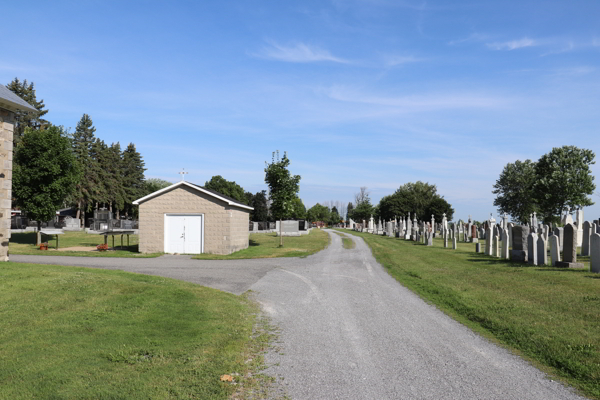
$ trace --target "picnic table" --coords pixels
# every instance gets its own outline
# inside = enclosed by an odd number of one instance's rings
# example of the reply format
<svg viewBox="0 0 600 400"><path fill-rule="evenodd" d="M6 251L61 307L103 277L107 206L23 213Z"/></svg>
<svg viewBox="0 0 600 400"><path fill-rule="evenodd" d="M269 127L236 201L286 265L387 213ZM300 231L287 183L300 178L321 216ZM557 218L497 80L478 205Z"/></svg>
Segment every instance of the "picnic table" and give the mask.
<svg viewBox="0 0 600 400"><path fill-rule="evenodd" d="M43 229L39 231L41 232L40 233L47 236L51 238L55 235L56 237L56 248L58 251L59 245L59 235L60 235L65 233L61 230L59 229Z"/></svg>
<svg viewBox="0 0 600 400"><path fill-rule="evenodd" d="M123 248L123 235L127 235L127 245L129 248L129 235L133 234L136 232L133 230L112 230L108 231L103 231L98 234L100 234L104 236L104 244L107 244L107 239L109 235L112 236L112 246L114 250L114 239L115 235L120 235L121 239L121 248Z"/></svg>

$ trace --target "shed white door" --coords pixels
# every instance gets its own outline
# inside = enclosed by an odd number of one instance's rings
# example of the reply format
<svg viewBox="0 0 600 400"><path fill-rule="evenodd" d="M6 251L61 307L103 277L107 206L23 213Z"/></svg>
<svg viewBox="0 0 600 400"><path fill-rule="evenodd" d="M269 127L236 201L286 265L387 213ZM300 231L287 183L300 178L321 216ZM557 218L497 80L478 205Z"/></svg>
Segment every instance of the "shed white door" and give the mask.
<svg viewBox="0 0 600 400"><path fill-rule="evenodd" d="M203 252L203 215L171 215L167 214L165 217L165 253L199 254Z"/></svg>

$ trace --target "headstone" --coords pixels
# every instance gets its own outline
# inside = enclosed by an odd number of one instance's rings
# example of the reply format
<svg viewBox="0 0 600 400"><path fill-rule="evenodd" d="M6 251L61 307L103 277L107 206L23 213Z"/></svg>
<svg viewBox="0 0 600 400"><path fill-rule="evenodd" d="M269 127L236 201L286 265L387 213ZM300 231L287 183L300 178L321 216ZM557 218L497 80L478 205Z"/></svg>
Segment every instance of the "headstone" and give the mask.
<svg viewBox="0 0 600 400"><path fill-rule="evenodd" d="M392 222L387 222L387 235L390 237L394 237L393 226Z"/></svg>
<svg viewBox="0 0 600 400"><path fill-rule="evenodd" d="M567 223L564 228L563 262L556 262L556 267L573 268L582 268L585 266L583 264L577 262L577 228L571 223Z"/></svg>
<svg viewBox="0 0 600 400"><path fill-rule="evenodd" d="M475 245L475 251L476 253L480 253L481 251L481 244L477 242Z"/></svg>
<svg viewBox="0 0 600 400"><path fill-rule="evenodd" d="M583 236L583 226L584 222L583 209L579 208L576 212L577 226L577 240L578 246L582 246Z"/></svg>
<svg viewBox="0 0 600 400"><path fill-rule="evenodd" d="M539 236L537 242L537 264L535 265L547 265L548 262L547 257L547 242L544 238L543 236Z"/></svg>
<svg viewBox="0 0 600 400"><path fill-rule="evenodd" d="M510 253L510 257L512 261L521 262L528 262L528 242L529 228L525 225L516 225L512 227L512 249Z"/></svg>
<svg viewBox="0 0 600 400"><path fill-rule="evenodd" d="M427 240L426 245L429 246L433 246L433 232L429 232L427 235Z"/></svg>
<svg viewBox="0 0 600 400"><path fill-rule="evenodd" d="M502 247L501 258L504 259L508 259L510 258L509 253L509 232L507 228L506 228L502 230Z"/></svg>
<svg viewBox="0 0 600 400"><path fill-rule="evenodd" d="M573 224L573 220L570 211L570 207L567 207L567 210L561 221L564 226L565 226L568 224Z"/></svg>
<svg viewBox="0 0 600 400"><path fill-rule="evenodd" d="M508 227L508 217L506 213L504 213L502 217L502 227L503 229L507 229Z"/></svg>
<svg viewBox="0 0 600 400"><path fill-rule="evenodd" d="M533 227L537 229L538 228L538 224L536 212L533 212L532 223Z"/></svg>
<svg viewBox="0 0 600 400"><path fill-rule="evenodd" d="M590 237L590 272L596 273L600 273L600 234L594 233Z"/></svg>
<svg viewBox="0 0 600 400"><path fill-rule="evenodd" d="M543 231L542 235L543 235L545 241L547 242L549 237L550 229L548 225L543 225Z"/></svg>
<svg viewBox="0 0 600 400"><path fill-rule="evenodd" d="M515 225L515 224L511 222L512 223L508 223L508 227L509 243L509 247L511 247L513 246L512 229Z"/></svg>
<svg viewBox="0 0 600 400"><path fill-rule="evenodd" d="M492 230L491 225L488 225L485 236L486 237L485 250L485 254L489 256L493 255L492 254L492 245L493 241Z"/></svg>
<svg viewBox="0 0 600 400"><path fill-rule="evenodd" d="M456 250L457 248L457 242L456 235L453 239L453 249Z"/></svg>
<svg viewBox="0 0 600 400"><path fill-rule="evenodd" d="M558 227L554 229L554 233L559 239L560 249L561 253L563 251L564 243L564 228L560 227Z"/></svg>
<svg viewBox="0 0 600 400"><path fill-rule="evenodd" d="M494 257L498 257L500 256L499 247L499 239L498 235L494 235L496 236L493 236L492 247L492 256Z"/></svg>
<svg viewBox="0 0 600 400"><path fill-rule="evenodd" d="M550 235L551 256L551 265L556 267L556 263L560 262L561 261L560 254L560 248L559 237L556 235L552 235L551 237Z"/></svg>
<svg viewBox="0 0 600 400"><path fill-rule="evenodd" d="M590 254L590 239L592 232L592 228L591 224L587 221L586 220L583 224L583 231L581 249L581 255L584 256L589 256Z"/></svg>
<svg viewBox="0 0 600 400"><path fill-rule="evenodd" d="M375 232L374 231L374 220L372 214L369 221L368 230L368 232L371 233Z"/></svg>
<svg viewBox="0 0 600 400"><path fill-rule="evenodd" d="M471 234L473 244L478 242L477 233L477 227L475 225L471 225Z"/></svg>
<svg viewBox="0 0 600 400"><path fill-rule="evenodd" d="M532 265L537 265L537 246L538 238L537 233L536 233L531 232L528 236L528 263Z"/></svg>

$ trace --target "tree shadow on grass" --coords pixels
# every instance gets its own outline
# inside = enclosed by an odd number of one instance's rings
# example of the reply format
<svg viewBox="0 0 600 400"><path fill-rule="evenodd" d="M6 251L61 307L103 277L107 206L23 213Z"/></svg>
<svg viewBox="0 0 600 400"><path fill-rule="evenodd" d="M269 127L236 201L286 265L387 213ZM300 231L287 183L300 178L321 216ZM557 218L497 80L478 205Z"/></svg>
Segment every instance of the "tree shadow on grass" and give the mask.
<svg viewBox="0 0 600 400"><path fill-rule="evenodd" d="M25 232L21 233L12 233L10 238L10 242L16 243L19 244L28 244L35 245L36 243L36 232Z"/></svg>
<svg viewBox="0 0 600 400"><path fill-rule="evenodd" d="M259 243L257 241L250 239L249 240L249 246L251 247L255 246L259 246Z"/></svg>

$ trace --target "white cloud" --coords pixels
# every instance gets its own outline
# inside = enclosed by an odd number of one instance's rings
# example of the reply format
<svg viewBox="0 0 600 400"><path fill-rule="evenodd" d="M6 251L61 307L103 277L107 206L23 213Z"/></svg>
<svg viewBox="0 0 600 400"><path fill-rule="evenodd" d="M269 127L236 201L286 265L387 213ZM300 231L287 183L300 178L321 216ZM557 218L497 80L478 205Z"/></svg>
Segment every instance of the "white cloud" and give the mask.
<svg viewBox="0 0 600 400"><path fill-rule="evenodd" d="M498 50L513 50L521 48L530 47L539 45L539 43L535 40L526 37L521 39L505 42L487 43L487 46L493 49Z"/></svg>
<svg viewBox="0 0 600 400"><path fill-rule="evenodd" d="M338 101L360 103L381 106L386 106L394 108L396 112L416 112L440 109L485 108L491 108L504 107L508 105L509 99L476 94L454 93L415 95L392 97L374 95L358 93L343 87L333 87L325 90L326 95L331 98Z"/></svg>
<svg viewBox="0 0 600 400"><path fill-rule="evenodd" d="M259 56L266 58L287 62L304 63L326 61L346 64L350 61L334 56L328 51L315 46L311 46L303 43L298 43L292 46L284 46L274 42L269 42L269 46L265 46Z"/></svg>
<svg viewBox="0 0 600 400"><path fill-rule="evenodd" d="M412 56L389 56L385 57L385 66L388 67L392 67L409 63L424 61L424 59L419 58Z"/></svg>

